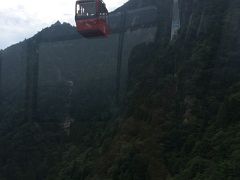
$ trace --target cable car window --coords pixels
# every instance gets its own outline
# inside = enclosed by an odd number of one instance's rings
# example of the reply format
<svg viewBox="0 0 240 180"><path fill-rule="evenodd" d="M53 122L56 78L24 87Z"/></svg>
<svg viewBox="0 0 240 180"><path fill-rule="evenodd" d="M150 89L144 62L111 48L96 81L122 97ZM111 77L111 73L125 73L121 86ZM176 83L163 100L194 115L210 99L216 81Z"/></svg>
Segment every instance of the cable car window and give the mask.
<svg viewBox="0 0 240 180"><path fill-rule="evenodd" d="M96 14L96 3L94 2L86 2L82 3L78 3L76 8L77 12L76 11L77 16L85 17L89 17L97 15Z"/></svg>

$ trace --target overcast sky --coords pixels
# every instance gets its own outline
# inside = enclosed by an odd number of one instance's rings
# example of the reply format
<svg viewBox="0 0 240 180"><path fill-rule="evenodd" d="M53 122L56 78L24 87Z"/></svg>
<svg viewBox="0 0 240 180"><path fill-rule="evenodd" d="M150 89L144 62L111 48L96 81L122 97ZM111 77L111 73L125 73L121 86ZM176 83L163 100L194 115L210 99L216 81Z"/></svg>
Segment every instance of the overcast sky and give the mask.
<svg viewBox="0 0 240 180"><path fill-rule="evenodd" d="M61 22L68 22L74 25L74 20L75 0L0 0L0 49L3 49L13 44L23 40L32 36L46 27L54 23L58 20ZM110 12L123 4L128 0L104 0Z"/></svg>

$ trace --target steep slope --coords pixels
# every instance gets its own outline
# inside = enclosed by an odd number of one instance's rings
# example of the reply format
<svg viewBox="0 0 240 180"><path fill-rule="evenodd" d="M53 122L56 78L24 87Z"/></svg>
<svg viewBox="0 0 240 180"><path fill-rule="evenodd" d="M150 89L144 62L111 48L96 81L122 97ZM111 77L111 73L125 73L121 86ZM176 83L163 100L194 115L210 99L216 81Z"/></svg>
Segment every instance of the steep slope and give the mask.
<svg viewBox="0 0 240 180"><path fill-rule="evenodd" d="M158 180L163 179L237 179L239 175L238 157L239 139L238 135L239 103L239 65L237 60L239 55L238 49L239 45L239 16L238 12L239 2L235 1L213 1L208 2L194 1L182 1L180 5L183 9L181 13L183 25L176 40L166 47L157 42L156 44L139 46L133 53L130 61L128 95L125 102L125 109L117 120L107 125L100 144L93 149L89 149L90 155L84 160L76 153L75 157L68 156L72 163L76 163L75 170L71 169L64 171L65 175L71 172L74 177L78 177L77 167L85 167L79 172L88 174L88 179L154 179ZM86 168L84 161L90 163ZM76 162L76 157L81 158ZM89 162L89 157L94 159ZM190 13L189 7L193 9Z"/></svg>
<svg viewBox="0 0 240 180"><path fill-rule="evenodd" d="M192 180L239 179L240 139L239 129L240 105L240 73L239 69L240 45L240 16L239 12L240 4L239 0L210 0L206 1L194 0L180 0L181 24L182 26L176 38L169 43L171 28L170 14L172 10L169 1L162 0L158 5L164 12L166 22L159 22L159 31L156 43L139 45L131 54L129 65L128 89L127 94L119 112L110 117L108 110L99 118L90 118L86 121L76 121L72 127L68 137L55 121L59 120L54 118L52 124L41 124L34 122L24 122L20 115L16 117L7 132L1 132L0 143L0 173L0 179L13 180L19 179L56 180L78 179L87 180L159 180L163 179ZM127 3L129 7L134 5L134 0ZM52 101L59 100L58 94Z"/></svg>
<svg viewBox="0 0 240 180"><path fill-rule="evenodd" d="M99 153L103 147L102 143L113 130L109 131L110 126L115 127L115 123L110 122L115 118L118 111L113 104L104 104L106 97L112 96L111 102L115 101L112 91L107 91L111 86L115 86L115 82L110 84L102 83L116 78L114 73L107 76L109 72L115 72L116 54L115 48L118 46L118 34L113 34L107 39L84 40L76 33L75 28L68 24L61 24L57 23L43 30L30 39L10 47L3 51L3 71L1 74L4 98L1 102L3 106L2 111L0 130L0 143L1 147L0 154L0 179L32 179L69 179L90 178L96 174ZM49 84L39 84L39 107L38 116L28 120L26 120L25 106L26 98L25 94L29 93L28 87L33 87L32 76L28 76L28 73L36 74L33 68L28 68L35 60L40 52L40 65L39 81L44 80L55 83ZM142 31L138 29L132 29L126 33L127 40L124 44L124 57L126 61L132 49L136 43L154 40L156 28L149 24L144 26ZM72 122L72 118L66 117L70 112L75 121L72 126L70 136L68 121L64 124L65 117ZM141 22L140 18L130 17L127 21L129 25ZM71 91L69 80L73 80L78 79L74 82L75 87L72 97L69 95ZM40 51L36 51L35 47L38 41L43 41L48 42L41 44ZM99 109L96 105L101 103L105 105ZM78 57L79 52L87 57ZM73 103L70 108L68 103L71 99ZM149 34L140 39L142 33ZM111 52L105 51L104 47L108 47ZM73 41L61 42L67 39L73 39ZM98 91L95 85L104 91ZM91 111L87 111L90 103ZM86 79L91 79L87 82L82 80ZM131 17L135 13L130 13ZM87 48L87 53L83 52ZM74 52L69 54L66 52ZM82 87L82 91L78 90Z"/></svg>
<svg viewBox="0 0 240 180"><path fill-rule="evenodd" d="M239 49L239 1L214 1L184 1L180 2L181 10L181 17L182 27L176 41L171 43L168 47L139 47L132 55L130 66L128 105L128 112L120 123L118 132L114 140L119 143L113 143L112 148L116 146L120 149L129 145L127 150L123 153L129 158L119 162L118 179L131 179L132 173L138 170L136 165L134 171L131 162L136 157L144 159L145 167L149 174L144 179L164 179L168 173L168 179L177 179L181 180L192 179L239 179L239 135L238 131L239 125L239 82L240 78ZM162 169L166 170L160 177L154 173ZM157 164L153 161L162 162Z"/></svg>

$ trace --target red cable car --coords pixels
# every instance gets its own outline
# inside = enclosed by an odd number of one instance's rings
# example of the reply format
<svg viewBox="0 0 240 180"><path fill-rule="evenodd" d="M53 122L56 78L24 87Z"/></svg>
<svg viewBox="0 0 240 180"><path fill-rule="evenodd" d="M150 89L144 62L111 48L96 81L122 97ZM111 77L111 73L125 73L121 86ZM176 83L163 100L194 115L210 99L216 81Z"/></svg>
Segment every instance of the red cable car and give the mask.
<svg viewBox="0 0 240 180"><path fill-rule="evenodd" d="M108 11L105 4L102 0L79 0L76 2L75 13L75 19L78 32L85 37L93 37L104 36L106 37L110 32L109 27L107 22L108 18Z"/></svg>

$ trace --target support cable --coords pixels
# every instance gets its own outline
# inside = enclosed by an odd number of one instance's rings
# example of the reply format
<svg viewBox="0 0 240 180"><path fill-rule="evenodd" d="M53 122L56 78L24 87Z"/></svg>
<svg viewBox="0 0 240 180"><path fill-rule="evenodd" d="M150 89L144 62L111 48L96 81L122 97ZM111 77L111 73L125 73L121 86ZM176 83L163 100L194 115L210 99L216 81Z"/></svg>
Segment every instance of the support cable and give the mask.
<svg viewBox="0 0 240 180"><path fill-rule="evenodd" d="M121 14L121 26L119 27L122 27L122 32L120 32L118 43L118 47L117 62L117 68L116 85L116 99L118 105L120 102L120 100L121 96L120 98L121 78L122 62L122 61L124 45L124 40L126 28L125 29L126 25L126 20L127 12L125 9Z"/></svg>

